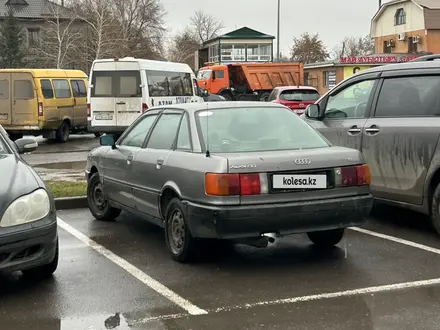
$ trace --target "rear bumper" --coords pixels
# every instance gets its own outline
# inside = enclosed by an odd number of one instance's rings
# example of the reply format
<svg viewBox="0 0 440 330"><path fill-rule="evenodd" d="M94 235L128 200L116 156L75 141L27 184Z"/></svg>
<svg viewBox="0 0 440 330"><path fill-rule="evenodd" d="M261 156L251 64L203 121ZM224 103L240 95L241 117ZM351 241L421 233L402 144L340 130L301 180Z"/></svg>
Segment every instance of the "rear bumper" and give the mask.
<svg viewBox="0 0 440 330"><path fill-rule="evenodd" d="M365 223L373 205L373 198L371 194L353 197L323 200L321 201L239 206L231 207L209 206L186 202L186 213L191 232L194 237L207 238L218 238L231 239L257 237L264 233L277 233L283 235L320 231L361 225Z"/></svg>
<svg viewBox="0 0 440 330"><path fill-rule="evenodd" d="M113 133L117 134L121 134L130 126L98 126L96 125L92 126L92 122L90 121L88 121L88 130L89 132L98 133L108 133L112 134Z"/></svg>
<svg viewBox="0 0 440 330"><path fill-rule="evenodd" d="M55 256L58 237L56 217L56 213L52 212L46 219L41 220L24 230L6 235L0 235L0 271L11 272L21 270L26 270L48 264L53 261Z"/></svg>

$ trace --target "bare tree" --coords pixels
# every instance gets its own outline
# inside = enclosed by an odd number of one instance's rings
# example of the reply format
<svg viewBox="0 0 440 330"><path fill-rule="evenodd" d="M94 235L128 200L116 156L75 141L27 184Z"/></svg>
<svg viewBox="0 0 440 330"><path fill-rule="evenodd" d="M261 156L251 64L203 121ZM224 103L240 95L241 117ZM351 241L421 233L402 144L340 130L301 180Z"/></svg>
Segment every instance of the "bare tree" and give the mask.
<svg viewBox="0 0 440 330"><path fill-rule="evenodd" d="M219 32L224 28L223 22L217 20L214 16L207 14L202 11L196 11L194 15L191 18L191 27L195 32L198 38L200 43L203 43L214 38L218 36Z"/></svg>
<svg viewBox="0 0 440 330"><path fill-rule="evenodd" d="M363 37L345 37L340 44L335 47L332 52L332 58L339 59L340 57L363 56L370 55L374 53L374 44L372 40L368 34L367 36Z"/></svg>
<svg viewBox="0 0 440 330"><path fill-rule="evenodd" d="M194 67L195 59L194 60L195 52L200 48L200 44L196 35L188 28L182 32L175 35L168 53L170 53L168 57L170 61L189 64L189 66Z"/></svg>
<svg viewBox="0 0 440 330"><path fill-rule="evenodd" d="M165 32L164 23L164 18L165 12L160 0L110 0L114 9L114 14L119 23L118 33L120 42L116 54L121 57L126 56L149 57L158 57L162 51L162 40Z"/></svg>
<svg viewBox="0 0 440 330"><path fill-rule="evenodd" d="M38 52L48 60L51 64L57 68L64 68L69 66L71 60L70 56L76 56L74 49L78 40L82 36L79 32L79 26L75 26L75 23L81 23L77 14L72 8L65 7L53 2L47 2L48 10L45 18L46 24L40 41L40 45Z"/></svg>

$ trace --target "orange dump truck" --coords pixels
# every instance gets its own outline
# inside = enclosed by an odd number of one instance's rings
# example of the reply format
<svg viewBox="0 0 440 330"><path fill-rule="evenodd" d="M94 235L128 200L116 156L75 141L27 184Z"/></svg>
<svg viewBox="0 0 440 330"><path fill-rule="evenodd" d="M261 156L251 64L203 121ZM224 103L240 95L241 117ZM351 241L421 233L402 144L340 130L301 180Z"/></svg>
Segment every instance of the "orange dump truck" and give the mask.
<svg viewBox="0 0 440 330"><path fill-rule="evenodd" d="M293 86L302 85L304 80L303 63L271 63L253 64L247 63L239 64L217 65L206 66L201 68L198 73L197 79L199 87L203 88L211 94L217 94L222 96L227 100L255 100L266 101L273 89L279 86Z"/></svg>

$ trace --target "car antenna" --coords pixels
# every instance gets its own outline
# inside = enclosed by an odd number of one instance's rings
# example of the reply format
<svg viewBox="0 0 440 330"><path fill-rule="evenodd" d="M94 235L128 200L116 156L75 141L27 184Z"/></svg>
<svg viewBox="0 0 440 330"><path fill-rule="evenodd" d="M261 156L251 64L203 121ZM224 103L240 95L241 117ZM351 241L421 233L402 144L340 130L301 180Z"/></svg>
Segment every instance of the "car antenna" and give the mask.
<svg viewBox="0 0 440 330"><path fill-rule="evenodd" d="M209 144L209 118L208 107L208 103L206 103L206 109L207 113L206 120L206 128L207 133L206 141L207 139L206 152L206 157L210 157Z"/></svg>

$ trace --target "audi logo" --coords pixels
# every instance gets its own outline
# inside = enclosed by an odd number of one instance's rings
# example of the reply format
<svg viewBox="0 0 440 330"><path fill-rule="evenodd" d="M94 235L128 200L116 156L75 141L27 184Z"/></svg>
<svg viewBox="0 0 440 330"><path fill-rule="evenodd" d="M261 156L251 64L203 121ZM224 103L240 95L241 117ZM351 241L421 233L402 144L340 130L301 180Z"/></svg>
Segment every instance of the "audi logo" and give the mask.
<svg viewBox="0 0 440 330"><path fill-rule="evenodd" d="M301 165L306 165L311 164L311 160L308 158L304 158L300 159L296 159L294 162L296 163L294 164Z"/></svg>

